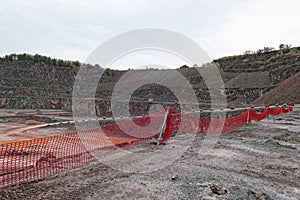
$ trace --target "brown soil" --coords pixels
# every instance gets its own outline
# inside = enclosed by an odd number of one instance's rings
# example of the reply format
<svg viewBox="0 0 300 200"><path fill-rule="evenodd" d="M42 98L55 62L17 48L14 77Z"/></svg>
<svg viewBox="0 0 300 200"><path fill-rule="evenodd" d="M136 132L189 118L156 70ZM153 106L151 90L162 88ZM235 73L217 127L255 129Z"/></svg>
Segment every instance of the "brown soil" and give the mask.
<svg viewBox="0 0 300 200"><path fill-rule="evenodd" d="M24 124L16 123L12 123L9 125L14 126L24 126Z"/></svg>
<svg viewBox="0 0 300 200"><path fill-rule="evenodd" d="M279 104L288 103L292 102L293 103L300 103L300 72L298 72L298 73L282 82L275 88L265 94L261 97L255 100L255 101L251 103L256 106L261 105L274 105L278 103Z"/></svg>
<svg viewBox="0 0 300 200"><path fill-rule="evenodd" d="M41 122L34 120L26 120L26 124L28 125L32 125L43 124L43 122Z"/></svg>

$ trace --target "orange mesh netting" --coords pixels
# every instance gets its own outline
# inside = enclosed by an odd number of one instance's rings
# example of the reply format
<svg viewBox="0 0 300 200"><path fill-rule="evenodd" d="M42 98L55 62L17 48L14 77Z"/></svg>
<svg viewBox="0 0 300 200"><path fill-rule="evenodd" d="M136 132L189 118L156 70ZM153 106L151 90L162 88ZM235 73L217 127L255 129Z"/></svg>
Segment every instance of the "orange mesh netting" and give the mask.
<svg viewBox="0 0 300 200"><path fill-rule="evenodd" d="M280 114L289 112L293 110L293 106L287 107L289 108L280 107L277 109L273 109L269 108L265 109L262 113L257 113L250 109L243 113L237 116L229 118L200 118L196 116L191 115L178 112L175 111L172 117L172 128L171 132L175 132L179 131L193 133L220 133L229 132L235 130L243 125L251 123L251 121L259 121L271 115L275 116Z"/></svg>
<svg viewBox="0 0 300 200"><path fill-rule="evenodd" d="M163 111L143 117L137 118L131 121L125 121L95 129L38 139L8 143L0 145L0 188L8 186L40 179L49 176L81 166L96 160L91 151L97 151L97 158L111 154L121 149L115 147L127 148L135 144L141 143L153 138L157 138L163 117L167 109ZM267 108L263 113L257 113L251 109L239 115L231 118L200 118L200 117L182 113L170 109L167 118L164 134L161 143L165 143L171 136L171 133L179 131L193 133L216 133L232 131L242 126L251 122L251 120L259 121L271 115L277 115L292 111L292 107L287 108L281 107L277 109Z"/></svg>
<svg viewBox="0 0 300 200"><path fill-rule="evenodd" d="M133 130L130 126L130 122L126 121L101 127L101 128L55 136L51 137L37 139L3 144L0 147L0 188L24 182L27 182L43 178L49 176L74 168L81 166L96 160L96 159L90 151L92 150L96 150L95 146L102 150L97 152L97 158L114 152L119 149L114 148L116 145L122 147L147 141L148 140L157 136L161 120L165 111L161 111L161 112L151 115L135 119L132 121L139 127L147 127L151 122L151 124L145 133L141 130ZM131 135L126 134L120 127L127 127L126 130ZM88 149L91 145L94 149Z"/></svg>

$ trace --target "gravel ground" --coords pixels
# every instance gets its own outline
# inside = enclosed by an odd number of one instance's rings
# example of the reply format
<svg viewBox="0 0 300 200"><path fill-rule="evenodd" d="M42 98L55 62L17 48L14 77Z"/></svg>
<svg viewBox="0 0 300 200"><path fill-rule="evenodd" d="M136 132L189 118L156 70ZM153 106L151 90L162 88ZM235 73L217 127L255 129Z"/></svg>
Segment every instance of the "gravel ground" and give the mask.
<svg viewBox="0 0 300 200"><path fill-rule="evenodd" d="M207 138L199 134L194 138L189 134L179 134L166 145L157 146L150 143L142 144L129 150L135 154L121 153L103 160L42 180L2 189L0 193L0 199L239 199L243 200L292 199L299 199L300 189L300 107L296 107L294 112L274 117L242 127L235 131L221 135L215 145L211 145L211 149L204 154L202 147L209 142L214 142L214 137ZM193 140L190 145L184 142L186 140Z"/></svg>

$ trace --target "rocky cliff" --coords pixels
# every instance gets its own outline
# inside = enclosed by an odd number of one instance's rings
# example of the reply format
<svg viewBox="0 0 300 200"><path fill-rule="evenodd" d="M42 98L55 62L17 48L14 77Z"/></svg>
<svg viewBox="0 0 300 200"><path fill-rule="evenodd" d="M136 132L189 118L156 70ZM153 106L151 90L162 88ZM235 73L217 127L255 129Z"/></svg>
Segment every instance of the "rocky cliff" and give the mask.
<svg viewBox="0 0 300 200"><path fill-rule="evenodd" d="M46 62L42 60L14 60L10 58L0 58L0 108L37 109L60 109L71 110L72 96L72 91L76 75L80 67L72 63L68 65L64 65L59 63ZM234 106L247 105L271 90L277 87L280 83L294 75L300 71L300 48L293 48L286 52L274 51L264 53L225 57L212 61L217 66L224 81L225 87L224 95L225 95L229 104ZM134 94L131 99L130 109L134 112L144 112L148 110L150 105L162 102L176 106L176 98L169 89L157 84L150 84L146 86L139 88ZM98 115L107 115L111 112L110 98L115 85L120 78L126 71L105 70L105 72L100 80L96 94L96 110ZM201 106L204 107L210 105L210 95L203 78L199 74L195 68L185 67L177 70L189 81L193 88ZM285 102L291 99L285 98L290 95L288 90L286 95L280 97L280 102ZM300 103L300 97L296 97L292 99L295 103Z"/></svg>

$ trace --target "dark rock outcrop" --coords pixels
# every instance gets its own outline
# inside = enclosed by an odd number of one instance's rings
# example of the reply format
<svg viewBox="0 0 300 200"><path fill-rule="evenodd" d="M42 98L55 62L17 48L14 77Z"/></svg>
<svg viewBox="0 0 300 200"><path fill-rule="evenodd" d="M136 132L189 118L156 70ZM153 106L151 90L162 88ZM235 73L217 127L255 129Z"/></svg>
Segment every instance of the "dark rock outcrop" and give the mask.
<svg viewBox="0 0 300 200"><path fill-rule="evenodd" d="M0 58L0 108L35 109L59 109L72 110L72 93L76 76L80 66L63 66L46 63L42 61L30 60L10 60ZM218 68L225 84L225 90L216 95L226 96L228 104L233 106L248 105L253 101L279 85L283 80L290 80L289 84L299 84L295 78L288 79L300 71L300 57L299 48L294 48L282 55L276 51L260 54L255 54L226 57L218 59L213 62ZM161 103L165 106L171 105L177 108L178 106L176 97L169 88L154 83L138 88L132 95L129 108L132 113L146 113L151 105ZM117 82L127 71L114 71L108 70L100 79L95 96L96 112L99 115L111 115L111 101L112 92ZM209 68L190 68L187 67L176 70L183 75L193 88L199 102L200 107L210 108L211 94L206 85L207 77L202 77L197 70L206 70ZM274 101L267 103L281 103L290 100L294 102L300 102L300 97L294 96L288 99L289 92L285 96L277 97L274 96ZM186 91L180 84L173 87L179 87L184 95ZM285 90L296 93L298 92L291 89L287 90L287 85L285 84ZM85 77L87 82L94 77ZM265 104L265 100L259 102ZM98 68L99 72L104 69Z"/></svg>

